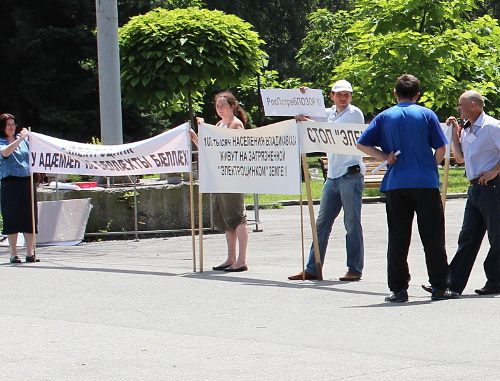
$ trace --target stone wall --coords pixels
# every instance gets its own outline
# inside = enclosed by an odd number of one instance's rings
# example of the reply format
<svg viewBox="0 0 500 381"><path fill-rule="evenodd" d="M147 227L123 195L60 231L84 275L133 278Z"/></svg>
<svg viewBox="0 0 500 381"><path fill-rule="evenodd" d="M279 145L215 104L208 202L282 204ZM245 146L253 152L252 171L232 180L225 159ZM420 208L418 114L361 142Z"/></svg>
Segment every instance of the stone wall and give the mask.
<svg viewBox="0 0 500 381"><path fill-rule="evenodd" d="M189 184L185 183L175 185L165 184L155 185L137 185L138 215L138 231L151 230L184 229L189 229L191 225L189 188ZM134 204L133 185L125 187L115 187L98 190L59 190L59 199L90 198L93 206L89 219L86 232L91 233L103 231L116 232L135 230L134 215ZM52 201L57 199L56 191L43 187L38 187L38 201ZM203 194L203 221L204 227L210 227L209 194ZM198 186L194 185L195 223L198 227Z"/></svg>

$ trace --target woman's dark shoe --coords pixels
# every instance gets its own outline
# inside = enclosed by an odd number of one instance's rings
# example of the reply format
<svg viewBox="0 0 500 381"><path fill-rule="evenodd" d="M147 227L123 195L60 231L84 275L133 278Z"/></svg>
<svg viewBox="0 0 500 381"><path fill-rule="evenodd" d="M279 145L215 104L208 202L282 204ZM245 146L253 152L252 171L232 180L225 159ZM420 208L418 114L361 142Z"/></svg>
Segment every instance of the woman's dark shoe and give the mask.
<svg viewBox="0 0 500 381"><path fill-rule="evenodd" d="M223 271L231 266L232 265L220 265L218 266L213 267L211 268L215 271Z"/></svg>
<svg viewBox="0 0 500 381"><path fill-rule="evenodd" d="M34 256L26 256L25 261L28 263L40 262L40 259L39 259Z"/></svg>
<svg viewBox="0 0 500 381"><path fill-rule="evenodd" d="M240 272L247 271L249 266L245 265L237 268L235 268L229 267L223 270L226 272Z"/></svg>
<svg viewBox="0 0 500 381"><path fill-rule="evenodd" d="M22 263L21 259L17 256L13 256L15 257L10 257L10 263Z"/></svg>

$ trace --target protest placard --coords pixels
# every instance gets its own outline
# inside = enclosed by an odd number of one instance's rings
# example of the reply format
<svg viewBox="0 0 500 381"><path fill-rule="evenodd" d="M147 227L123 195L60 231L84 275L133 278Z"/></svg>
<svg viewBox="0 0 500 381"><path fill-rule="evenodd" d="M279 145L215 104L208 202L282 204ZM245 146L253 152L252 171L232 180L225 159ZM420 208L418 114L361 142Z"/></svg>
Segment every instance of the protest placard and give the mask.
<svg viewBox="0 0 500 381"><path fill-rule="evenodd" d="M440 125L446 138L448 142L446 146L446 149L445 158L450 158L451 156L451 148L452 132L452 128L451 124L450 126L446 125L446 123L440 123Z"/></svg>
<svg viewBox="0 0 500 381"><path fill-rule="evenodd" d="M151 138L137 142L119 145L99 145L79 143L60 139L33 132L29 132L30 154L30 168L32 172L36 172L60 174L72 174L102 176L114 176L184 172L191 172L191 153L189 133L189 124L186 123L177 127Z"/></svg>
<svg viewBox="0 0 500 381"><path fill-rule="evenodd" d="M301 151L301 153L320 152L333 153L351 155L365 155L355 147L357 140L367 127L365 124L341 123L315 122L298 122L298 128Z"/></svg>
<svg viewBox="0 0 500 381"><path fill-rule="evenodd" d="M324 103L324 99L321 90L313 89L308 89L305 94L298 89L262 89L261 92L262 101L266 117L267 116L294 116L300 114L315 117L325 117L326 113Z"/></svg>
<svg viewBox="0 0 500 381"><path fill-rule="evenodd" d="M242 130L224 128L202 123L199 127L199 169L200 191L204 193L234 193L300 194L300 163L299 144L297 136L297 126L295 120L288 120L256 129Z"/></svg>

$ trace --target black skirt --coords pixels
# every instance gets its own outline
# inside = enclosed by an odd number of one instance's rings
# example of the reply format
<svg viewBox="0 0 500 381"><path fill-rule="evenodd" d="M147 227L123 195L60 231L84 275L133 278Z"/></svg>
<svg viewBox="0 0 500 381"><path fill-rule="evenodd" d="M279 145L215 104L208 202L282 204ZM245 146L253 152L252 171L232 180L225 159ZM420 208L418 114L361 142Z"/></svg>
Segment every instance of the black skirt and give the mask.
<svg viewBox="0 0 500 381"><path fill-rule="evenodd" d="M30 182L30 177L21 177L9 176L1 180L1 210L3 221L3 227L2 234L6 235L18 233L33 233ZM35 231L38 232L37 227L36 194L36 189L34 190L35 206Z"/></svg>

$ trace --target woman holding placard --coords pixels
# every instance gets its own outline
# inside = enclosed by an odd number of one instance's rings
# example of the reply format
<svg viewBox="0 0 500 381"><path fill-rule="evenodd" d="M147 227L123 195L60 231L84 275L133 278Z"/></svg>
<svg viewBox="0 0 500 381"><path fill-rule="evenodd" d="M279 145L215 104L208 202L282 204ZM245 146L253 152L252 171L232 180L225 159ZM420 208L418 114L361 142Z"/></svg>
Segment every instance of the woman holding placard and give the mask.
<svg viewBox="0 0 500 381"><path fill-rule="evenodd" d="M247 257L248 233L244 200L244 194L240 193L211 193L212 217L215 227L219 230L225 232L228 251L226 260L220 265L213 267L213 270L229 272L240 272L248 270L246 259ZM224 128L239 129L243 129L246 122L246 115L244 110L240 106L233 94L228 91L224 91L215 96L215 108L218 116L222 119L215 125ZM197 144L197 136L192 132L193 141ZM198 122L204 122L199 117Z"/></svg>

